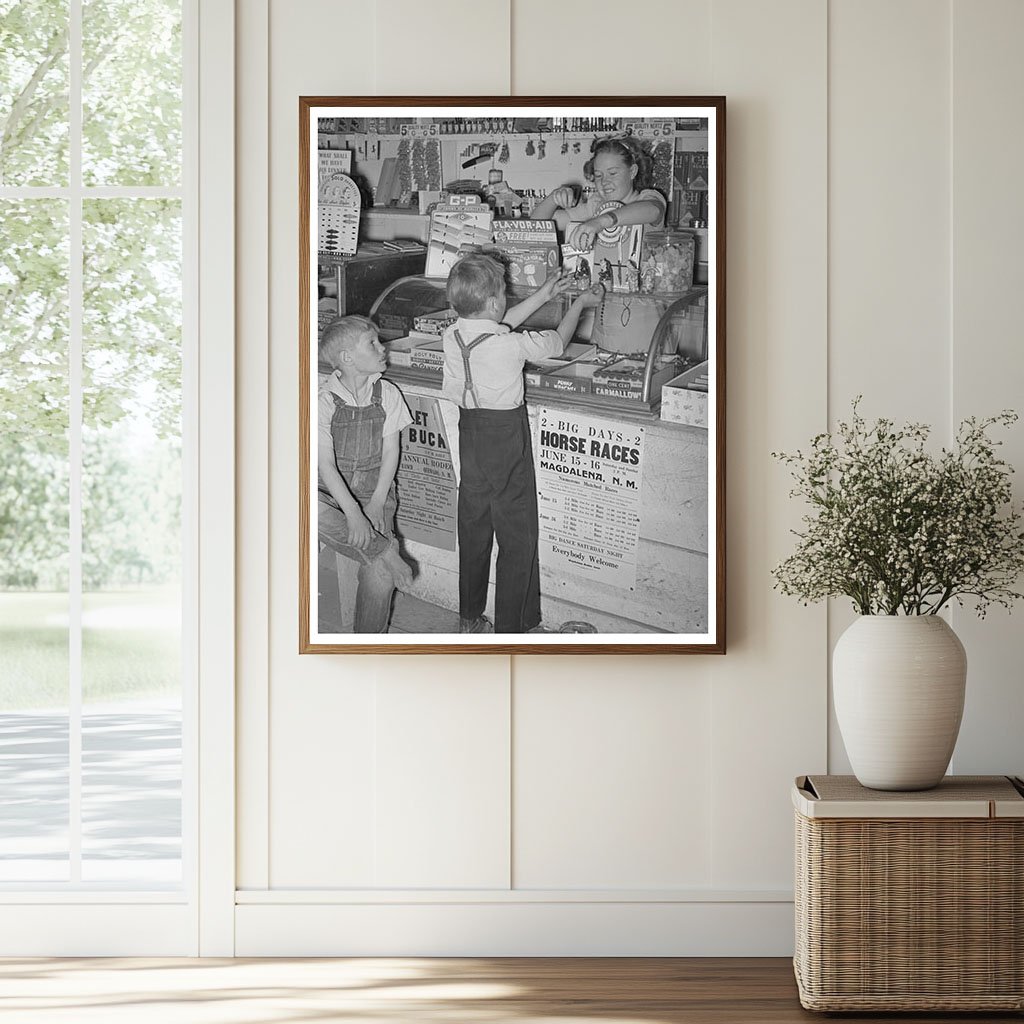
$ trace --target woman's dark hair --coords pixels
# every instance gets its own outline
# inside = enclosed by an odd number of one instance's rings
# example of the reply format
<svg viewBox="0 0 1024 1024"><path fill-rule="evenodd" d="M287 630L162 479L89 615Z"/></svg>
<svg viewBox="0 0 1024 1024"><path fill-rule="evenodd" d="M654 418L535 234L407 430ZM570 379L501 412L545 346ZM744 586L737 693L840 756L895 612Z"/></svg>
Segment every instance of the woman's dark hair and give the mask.
<svg viewBox="0 0 1024 1024"><path fill-rule="evenodd" d="M637 166L638 170L632 185L637 191L653 187L653 173L654 159L648 148L638 138L628 136L595 138L591 145L591 156L584 166L584 174L588 181L592 181L594 161L598 153L607 152L620 156L628 166Z"/></svg>

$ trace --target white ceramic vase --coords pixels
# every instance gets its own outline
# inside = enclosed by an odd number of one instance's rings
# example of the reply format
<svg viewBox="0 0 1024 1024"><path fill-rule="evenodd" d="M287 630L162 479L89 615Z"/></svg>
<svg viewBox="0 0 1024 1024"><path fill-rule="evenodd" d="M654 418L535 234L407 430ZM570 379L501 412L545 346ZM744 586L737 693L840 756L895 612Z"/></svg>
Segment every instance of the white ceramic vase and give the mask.
<svg viewBox="0 0 1024 1024"><path fill-rule="evenodd" d="M862 786L882 790L920 790L935 787L944 776L954 749L962 717L966 677L966 656L963 646L949 625L936 615L910 616L865 615L858 618L840 638L833 653L833 692L836 715L854 773Z"/></svg>

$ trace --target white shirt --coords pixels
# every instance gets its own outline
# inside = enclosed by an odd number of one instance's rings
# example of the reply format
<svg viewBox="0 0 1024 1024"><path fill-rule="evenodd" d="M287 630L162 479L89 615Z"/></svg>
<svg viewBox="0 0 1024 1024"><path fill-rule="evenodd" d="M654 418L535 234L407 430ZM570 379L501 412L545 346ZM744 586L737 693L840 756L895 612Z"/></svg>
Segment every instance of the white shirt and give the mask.
<svg viewBox="0 0 1024 1024"><path fill-rule="evenodd" d="M382 378L380 374L371 377L365 400L360 405L336 372L328 375L319 375L318 407L318 444L333 451L333 439L331 433L331 424L336 404L331 394L337 394L348 405L356 407L366 407L372 404L373 383ZM383 430L384 437L399 431L412 422L412 416L399 389L391 381L381 380L381 405L385 415Z"/></svg>
<svg viewBox="0 0 1024 1024"><path fill-rule="evenodd" d="M443 334L443 395L462 408L515 409L524 403L523 367L527 361L559 355L564 347L561 337L556 330L532 331L514 331L507 325L487 319L460 318ZM483 334L494 335L475 347L469 355L473 391L465 390L465 373L463 355L454 334L458 329L464 344L468 345Z"/></svg>

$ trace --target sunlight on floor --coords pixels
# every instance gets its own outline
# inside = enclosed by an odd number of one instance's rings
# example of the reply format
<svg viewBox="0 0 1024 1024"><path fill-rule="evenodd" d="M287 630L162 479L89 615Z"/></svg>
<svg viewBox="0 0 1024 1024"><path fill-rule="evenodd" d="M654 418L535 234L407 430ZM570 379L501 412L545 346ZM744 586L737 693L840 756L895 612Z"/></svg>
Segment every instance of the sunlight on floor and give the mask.
<svg viewBox="0 0 1024 1024"><path fill-rule="evenodd" d="M482 961L401 959L351 959L260 960L118 959L0 959L0 1018L4 1024L276 1024L341 1021L370 1024L456 1022L463 1024L498 1024L505 1022L548 1024L657 1024L658 1017L575 1014L570 1004L554 1007L551 993L505 982Z"/></svg>

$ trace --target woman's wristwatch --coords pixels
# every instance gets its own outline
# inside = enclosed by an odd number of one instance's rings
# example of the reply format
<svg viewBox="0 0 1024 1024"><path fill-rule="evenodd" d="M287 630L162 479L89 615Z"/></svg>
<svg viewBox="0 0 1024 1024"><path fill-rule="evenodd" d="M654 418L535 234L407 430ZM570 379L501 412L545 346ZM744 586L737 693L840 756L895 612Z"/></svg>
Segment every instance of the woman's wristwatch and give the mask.
<svg viewBox="0 0 1024 1024"><path fill-rule="evenodd" d="M603 216L610 218L610 222L605 229L609 230L617 226L618 222L617 216L614 210L604 212Z"/></svg>

